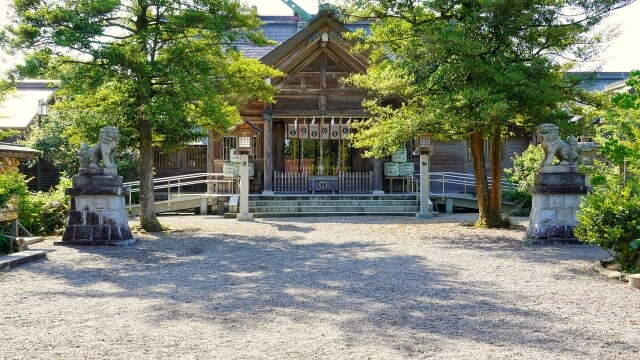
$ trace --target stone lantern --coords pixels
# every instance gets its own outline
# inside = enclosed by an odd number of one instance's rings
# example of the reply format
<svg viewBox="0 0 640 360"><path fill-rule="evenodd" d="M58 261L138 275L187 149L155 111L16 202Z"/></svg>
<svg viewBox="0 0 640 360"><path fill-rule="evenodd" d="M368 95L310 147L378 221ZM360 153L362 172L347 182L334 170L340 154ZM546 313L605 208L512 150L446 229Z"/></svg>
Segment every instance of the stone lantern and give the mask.
<svg viewBox="0 0 640 360"><path fill-rule="evenodd" d="M415 216L419 218L429 218L433 217L432 208L432 204L429 198L430 189L429 168L429 156L432 152L433 144L433 137L431 133L421 133L415 138L416 147L414 154L420 154L420 212Z"/></svg>
<svg viewBox="0 0 640 360"><path fill-rule="evenodd" d="M595 158L597 148L595 142L593 142L589 136L580 136L578 144L578 150L581 158L581 162L586 165L592 165Z"/></svg>
<svg viewBox="0 0 640 360"><path fill-rule="evenodd" d="M239 171L240 181L239 192L240 196L239 207L239 212L237 215L237 220L250 220L254 218L249 212L248 202L249 188L249 155L254 154L253 143L253 137L261 132L259 128L258 128L248 121L243 120L243 122L231 129L232 134L236 136L237 153L239 156Z"/></svg>

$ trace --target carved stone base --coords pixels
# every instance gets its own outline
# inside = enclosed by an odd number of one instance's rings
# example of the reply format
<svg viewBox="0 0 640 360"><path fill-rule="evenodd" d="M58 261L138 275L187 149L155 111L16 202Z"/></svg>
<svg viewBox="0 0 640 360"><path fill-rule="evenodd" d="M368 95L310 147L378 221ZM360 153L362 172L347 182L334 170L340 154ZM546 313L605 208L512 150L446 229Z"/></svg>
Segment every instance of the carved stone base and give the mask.
<svg viewBox="0 0 640 360"><path fill-rule="evenodd" d="M527 229L527 237L530 244L577 244L581 242L574 236L573 229L578 223L576 215L582 198L593 189L589 186L585 186L585 177L572 167L548 166L541 170L545 171L535 177L535 185L532 189L533 196L532 203L532 208L529 225ZM552 169L556 173L549 173Z"/></svg>
<svg viewBox="0 0 640 360"><path fill-rule="evenodd" d="M132 235L128 225L128 220L125 210L125 191L122 186L122 177L110 176L77 176L73 178L73 187L66 190L67 195L71 195L71 207L67 221L67 225L61 241L53 243L56 245L86 245L90 246L103 245L129 245L136 242Z"/></svg>

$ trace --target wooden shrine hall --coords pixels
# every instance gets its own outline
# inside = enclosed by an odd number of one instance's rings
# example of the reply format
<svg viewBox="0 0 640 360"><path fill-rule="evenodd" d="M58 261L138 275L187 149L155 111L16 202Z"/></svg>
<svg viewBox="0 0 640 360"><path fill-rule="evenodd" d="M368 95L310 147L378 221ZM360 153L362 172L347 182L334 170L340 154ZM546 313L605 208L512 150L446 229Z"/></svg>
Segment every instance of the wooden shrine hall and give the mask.
<svg viewBox="0 0 640 360"><path fill-rule="evenodd" d="M362 101L368 98L365 91L346 85L340 80L355 74L365 73L368 67L366 55L351 52L352 43L343 37L343 33L362 28L367 31L370 22L347 24L340 23L331 9L321 8L317 15L310 18L305 26L301 26L299 16L262 16L264 34L279 45L260 47L243 44L237 46L246 56L257 59L287 74L281 78L268 79L279 91L273 104L253 103L241 110L242 119L255 130L250 158L250 190L251 194L296 193L370 194L408 191L407 182L417 182L419 156L412 154L413 144L406 144L405 153L381 159L363 158L364 150L351 147L348 137L354 123L368 119L369 115L362 107ZM206 172L235 174L231 162L237 143L237 137L231 132L223 137L211 135L201 144L194 144L171 155L156 151L154 161L157 176L162 177ZM436 141L430 159L431 172L452 173L467 175L473 173L468 140ZM511 166L511 156L525 150L532 137L522 129L514 128L513 133L503 144L503 168ZM433 183L432 189L443 186Z"/></svg>
<svg viewBox="0 0 640 360"><path fill-rule="evenodd" d="M364 120L367 116L360 103L367 97L365 92L343 84L339 80L355 73L364 73L367 68L366 56L351 53L351 44L341 36L351 30L334 19L332 10L321 10L307 25L273 48L241 48L247 56L255 55L254 51L267 50L259 57L262 62L282 71L287 75L277 79L269 79L279 90L274 104L253 103L241 112L243 120L262 130L254 135L252 162L254 182L260 182L260 190L266 192L346 191L353 192L370 192L375 184L371 159L361 158L362 151L351 147L347 139L353 122ZM224 172L236 145L236 138L231 134L218 140L210 136L208 151L208 172ZM296 17L265 17L266 25L282 22L298 23ZM271 38L284 34L269 33L267 25L264 33ZM347 190L344 186L345 180L352 183ZM364 22L352 26L369 26Z"/></svg>

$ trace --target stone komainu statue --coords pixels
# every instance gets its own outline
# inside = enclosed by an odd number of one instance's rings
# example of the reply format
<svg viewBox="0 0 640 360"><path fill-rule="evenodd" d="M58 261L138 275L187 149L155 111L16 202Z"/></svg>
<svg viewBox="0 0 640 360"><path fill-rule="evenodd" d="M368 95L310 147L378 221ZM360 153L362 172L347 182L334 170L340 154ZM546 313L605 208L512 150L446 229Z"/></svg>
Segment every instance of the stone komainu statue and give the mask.
<svg viewBox="0 0 640 360"><path fill-rule="evenodd" d="M579 160L578 143L577 139L573 136L570 137L567 142L562 140L559 135L559 128L553 124L547 123L538 126L537 131L538 141L542 146L544 153L544 157L540 166L551 166L554 157L557 157L561 166L576 166Z"/></svg>
<svg viewBox="0 0 640 360"><path fill-rule="evenodd" d="M80 169L80 175L102 175L117 176L117 167L114 161L115 150L119 142L119 132L117 128L112 126L106 126L100 130L98 143L90 147L86 142L82 143L79 153ZM99 164L101 159L104 166L101 168Z"/></svg>

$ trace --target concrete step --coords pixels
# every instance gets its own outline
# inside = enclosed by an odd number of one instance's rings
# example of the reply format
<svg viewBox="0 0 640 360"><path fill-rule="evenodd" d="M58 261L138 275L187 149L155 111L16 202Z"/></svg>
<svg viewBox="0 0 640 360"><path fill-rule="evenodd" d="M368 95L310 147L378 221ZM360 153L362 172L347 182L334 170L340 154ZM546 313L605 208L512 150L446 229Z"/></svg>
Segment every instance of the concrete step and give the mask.
<svg viewBox="0 0 640 360"><path fill-rule="evenodd" d="M341 206L339 207L348 206L417 206L417 201L413 200L307 200L263 200L261 201L249 201L250 206L258 207L281 206Z"/></svg>
<svg viewBox="0 0 640 360"><path fill-rule="evenodd" d="M0 270L8 269L24 264L41 259L46 257L46 252L44 251L27 250L4 256L0 256Z"/></svg>
<svg viewBox="0 0 640 360"><path fill-rule="evenodd" d="M416 211L411 212L382 212L368 213L356 212L324 213L293 213L289 212L283 213L274 212L266 213L250 213L255 218L266 218L289 217L320 217L343 216L412 216L416 216ZM223 218L230 219L235 219L237 215L236 213L225 213Z"/></svg>
<svg viewBox="0 0 640 360"><path fill-rule="evenodd" d="M249 205L249 213L278 213L282 212L297 213L347 213L351 212L356 213L369 213L392 212L415 212L419 211L419 206L337 206L286 206L274 206L252 207Z"/></svg>

